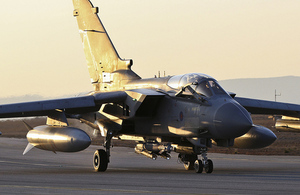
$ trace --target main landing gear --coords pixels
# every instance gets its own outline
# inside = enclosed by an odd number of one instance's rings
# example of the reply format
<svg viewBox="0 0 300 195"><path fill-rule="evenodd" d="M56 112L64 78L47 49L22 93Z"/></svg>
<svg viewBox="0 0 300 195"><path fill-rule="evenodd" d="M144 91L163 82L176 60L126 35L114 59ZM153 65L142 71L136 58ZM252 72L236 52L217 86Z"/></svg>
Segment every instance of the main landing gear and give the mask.
<svg viewBox="0 0 300 195"><path fill-rule="evenodd" d="M201 159L199 160L196 154L179 154L178 156L179 160L183 163L185 169L188 170L192 170L194 169L196 173L202 173L204 168L204 170L207 174L208 172L208 174L213 172L213 164L212 160L208 159L207 156L206 151L207 153L207 149L203 149L201 152L202 161Z"/></svg>
<svg viewBox="0 0 300 195"><path fill-rule="evenodd" d="M108 157L107 152L104 151L106 150L100 149L98 150L96 150L93 157L93 166L95 170L95 171L99 172L103 172L106 171L106 170L108 166Z"/></svg>
<svg viewBox="0 0 300 195"><path fill-rule="evenodd" d="M98 172L102 172L106 171L108 166L110 154L111 140L113 136L112 132L107 132L106 140L103 145L105 148L105 150L101 149L95 151L93 158L93 164L94 170Z"/></svg>

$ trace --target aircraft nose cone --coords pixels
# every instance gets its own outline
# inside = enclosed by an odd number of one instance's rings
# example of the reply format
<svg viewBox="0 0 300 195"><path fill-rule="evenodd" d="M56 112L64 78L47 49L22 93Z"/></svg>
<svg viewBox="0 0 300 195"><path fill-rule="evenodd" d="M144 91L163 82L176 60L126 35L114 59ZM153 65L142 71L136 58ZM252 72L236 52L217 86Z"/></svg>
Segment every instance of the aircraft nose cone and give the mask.
<svg viewBox="0 0 300 195"><path fill-rule="evenodd" d="M220 138L224 139L225 138L231 138L238 137L248 132L249 130L253 125L252 120L248 112L243 107L238 104L231 103L227 103L223 105L217 110L217 111L214 118L214 123L216 131L216 135Z"/></svg>

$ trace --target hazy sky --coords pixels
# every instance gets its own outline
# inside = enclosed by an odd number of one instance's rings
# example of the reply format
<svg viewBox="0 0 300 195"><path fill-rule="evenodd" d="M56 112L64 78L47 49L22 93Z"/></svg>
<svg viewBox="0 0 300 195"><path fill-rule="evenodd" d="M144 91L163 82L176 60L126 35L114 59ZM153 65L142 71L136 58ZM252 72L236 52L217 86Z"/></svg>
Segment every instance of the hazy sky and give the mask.
<svg viewBox="0 0 300 195"><path fill-rule="evenodd" d="M133 70L143 78L152 77L160 70L172 75L194 72L200 72L208 74L219 80L238 78L274 77L292 75L300 77L300 0L185 0L170 0L166 1L158 0L111 0L107 1L96 0L92 3L100 8L100 16L119 54L123 58L134 59ZM91 90L90 82L76 21L72 14L73 10L72 0L15 0L1 2L0 10L1 16L0 23L1 27L0 36L0 97L16 95L37 94L48 96L57 96Z"/></svg>

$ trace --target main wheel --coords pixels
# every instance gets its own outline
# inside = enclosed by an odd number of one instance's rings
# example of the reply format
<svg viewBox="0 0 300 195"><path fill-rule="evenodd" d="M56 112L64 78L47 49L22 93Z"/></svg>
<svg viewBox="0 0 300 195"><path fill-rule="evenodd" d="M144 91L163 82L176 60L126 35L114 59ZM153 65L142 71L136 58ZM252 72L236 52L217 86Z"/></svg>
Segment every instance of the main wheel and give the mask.
<svg viewBox="0 0 300 195"><path fill-rule="evenodd" d="M108 162L108 157L106 152L102 149L98 150L96 150L93 157L93 166L95 170L95 171L99 172L103 172L107 170Z"/></svg>
<svg viewBox="0 0 300 195"><path fill-rule="evenodd" d="M212 160L208 159L206 162L205 166L204 167L206 173L212 173L213 171L213 164Z"/></svg>
<svg viewBox="0 0 300 195"><path fill-rule="evenodd" d="M198 173L202 173L203 171L203 164L201 160L196 160L194 163L194 168L197 174Z"/></svg>

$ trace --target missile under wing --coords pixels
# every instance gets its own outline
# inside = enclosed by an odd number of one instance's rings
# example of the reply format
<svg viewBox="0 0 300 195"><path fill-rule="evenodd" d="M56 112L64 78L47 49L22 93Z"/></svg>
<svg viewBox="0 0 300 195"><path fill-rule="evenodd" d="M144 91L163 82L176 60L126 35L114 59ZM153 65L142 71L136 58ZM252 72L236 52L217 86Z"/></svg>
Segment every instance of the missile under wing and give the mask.
<svg viewBox="0 0 300 195"><path fill-rule="evenodd" d="M73 0L74 8L73 14L77 21L92 85L94 86L94 91L83 96L69 98L2 105L0 105L0 118L38 116L47 116L47 124L42 126L34 127L27 126L29 130L27 136L29 144L24 153L28 152L32 146L51 151L72 152L79 151L89 146L90 140L82 130L69 126L68 119L75 118L95 129L104 138L103 149L96 150L93 159L93 164L96 171L106 171L110 158L110 150L112 137L122 140L133 140L138 142L135 148L135 152L153 159L160 157L167 159L171 158L171 152L176 152L180 161L187 170L193 169L198 173L202 172L211 173L213 169L213 161L207 158L207 151L214 144L223 147L256 148L268 146L276 140L275 134L270 130L264 127L254 125L249 112L253 114L275 114L299 117L300 105L271 102L234 97L225 91L214 78L206 74L194 73L156 78L142 79L131 68L134 61L121 59L112 42L98 15L99 9L93 6L89 0Z"/></svg>

